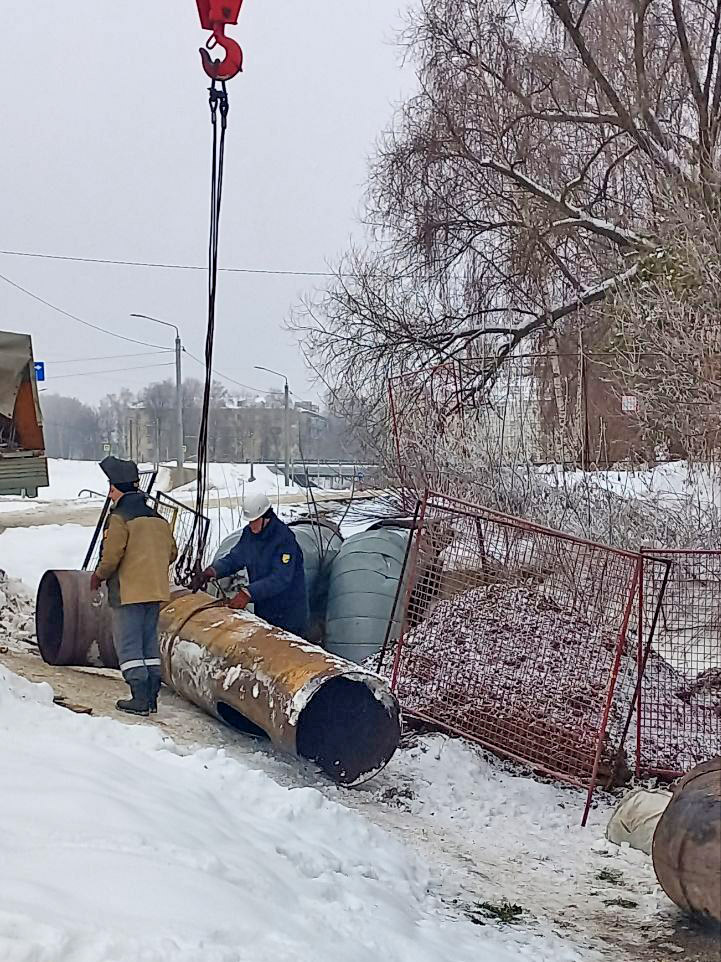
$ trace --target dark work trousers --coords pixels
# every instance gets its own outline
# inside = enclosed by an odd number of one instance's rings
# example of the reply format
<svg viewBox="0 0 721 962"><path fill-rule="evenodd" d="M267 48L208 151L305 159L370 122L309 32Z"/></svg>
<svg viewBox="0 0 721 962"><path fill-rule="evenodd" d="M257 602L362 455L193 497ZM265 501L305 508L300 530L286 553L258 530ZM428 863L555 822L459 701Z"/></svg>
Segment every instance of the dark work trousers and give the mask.
<svg viewBox="0 0 721 962"><path fill-rule="evenodd" d="M120 605L112 609L114 642L121 671L126 682L146 682L150 678L159 679L161 675L157 627L160 608L159 602Z"/></svg>

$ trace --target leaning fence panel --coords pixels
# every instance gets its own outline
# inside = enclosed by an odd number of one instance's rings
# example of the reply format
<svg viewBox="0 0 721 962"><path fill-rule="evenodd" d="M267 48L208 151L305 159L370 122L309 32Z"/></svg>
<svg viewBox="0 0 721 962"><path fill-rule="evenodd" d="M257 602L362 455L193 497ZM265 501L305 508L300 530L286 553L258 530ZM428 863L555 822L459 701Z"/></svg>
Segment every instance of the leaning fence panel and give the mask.
<svg viewBox="0 0 721 962"><path fill-rule="evenodd" d="M612 780L635 687L636 645L627 643L628 632L636 630L636 589L640 566L639 556L582 540L442 495L430 494L424 498L410 558L401 637L383 661L406 712L477 741L489 749L558 778L592 788L597 778Z"/></svg>
<svg viewBox="0 0 721 962"><path fill-rule="evenodd" d="M639 656L642 672L636 716L636 773L640 776L676 777L695 765L721 753L721 550L662 549L643 551L642 605L644 629L639 635ZM662 580L667 581L659 601L659 588ZM659 562L666 562L667 574Z"/></svg>

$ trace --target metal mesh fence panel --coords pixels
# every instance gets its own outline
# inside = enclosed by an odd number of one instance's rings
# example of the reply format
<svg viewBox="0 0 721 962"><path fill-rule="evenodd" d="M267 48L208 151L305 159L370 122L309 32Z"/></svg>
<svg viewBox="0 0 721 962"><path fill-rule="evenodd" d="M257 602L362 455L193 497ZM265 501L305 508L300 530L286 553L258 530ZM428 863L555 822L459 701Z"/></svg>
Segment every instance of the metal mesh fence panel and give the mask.
<svg viewBox="0 0 721 962"><path fill-rule="evenodd" d="M721 753L721 550L643 550L642 607L643 629L639 636L639 661L642 671L636 716L636 772L640 776L676 777L697 764ZM659 601L659 589L663 580L666 584ZM666 560L666 569L657 562Z"/></svg>
<svg viewBox="0 0 721 962"><path fill-rule="evenodd" d="M592 543L441 495L429 494L423 499L409 560L408 585L403 602L403 629L397 644L385 654L381 670L389 674L405 712L476 741L495 752L563 780L589 788L589 799L597 778L612 780L635 688L636 642L627 643L627 635L635 627L639 556Z"/></svg>
<svg viewBox="0 0 721 962"><path fill-rule="evenodd" d="M165 494L159 492L154 498L154 505L159 514L170 524L178 547L178 557L181 557L190 540L197 511ZM203 527L203 534L206 541L210 522L208 517L201 515L200 520ZM175 573L175 564L171 568L171 578ZM202 563L205 559L200 559Z"/></svg>

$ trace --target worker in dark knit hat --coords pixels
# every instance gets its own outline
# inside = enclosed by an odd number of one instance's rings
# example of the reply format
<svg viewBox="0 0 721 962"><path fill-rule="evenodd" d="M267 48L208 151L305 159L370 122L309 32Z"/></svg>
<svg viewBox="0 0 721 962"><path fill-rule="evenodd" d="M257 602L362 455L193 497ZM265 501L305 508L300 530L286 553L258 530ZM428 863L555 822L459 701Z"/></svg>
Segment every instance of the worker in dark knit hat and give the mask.
<svg viewBox="0 0 721 962"><path fill-rule="evenodd" d="M157 629L160 606L169 600L169 567L177 558L177 549L170 525L147 503L145 495L138 490L139 480L138 468L134 462L107 457L99 464L109 481L112 506L104 530L100 561L91 578L91 589L97 591L103 582L107 582L109 603L112 609L114 642L122 673L131 690L131 698L117 701L118 709L132 714L145 715L157 711L157 700L161 685L160 661Z"/></svg>

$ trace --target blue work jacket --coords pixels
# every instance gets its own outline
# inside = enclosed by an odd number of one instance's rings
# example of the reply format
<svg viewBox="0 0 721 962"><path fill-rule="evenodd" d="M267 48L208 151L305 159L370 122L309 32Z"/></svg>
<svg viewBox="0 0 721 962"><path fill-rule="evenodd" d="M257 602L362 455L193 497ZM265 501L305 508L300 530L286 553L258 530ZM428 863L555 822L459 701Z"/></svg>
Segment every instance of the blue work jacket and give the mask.
<svg viewBox="0 0 721 962"><path fill-rule="evenodd" d="M228 577L243 569L247 570L249 582L247 589L250 593L256 614L271 624L299 635L303 636L307 628L308 613L303 554L291 529L273 513L269 522L259 534L253 534L249 526L245 528L238 543L225 557L214 563L214 568L219 578Z"/></svg>

